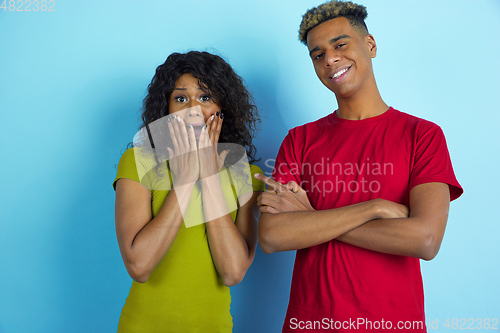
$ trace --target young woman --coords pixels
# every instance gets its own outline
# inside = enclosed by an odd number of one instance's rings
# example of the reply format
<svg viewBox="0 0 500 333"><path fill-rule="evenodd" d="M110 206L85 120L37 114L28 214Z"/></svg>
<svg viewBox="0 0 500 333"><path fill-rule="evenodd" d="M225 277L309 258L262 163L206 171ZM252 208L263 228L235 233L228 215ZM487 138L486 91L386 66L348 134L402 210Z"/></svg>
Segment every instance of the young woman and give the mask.
<svg viewBox="0 0 500 333"><path fill-rule="evenodd" d="M242 280L254 257L257 243L257 223L259 211L255 201L265 186L250 176L245 180L235 179L228 170L247 156L251 163L255 161L255 148L251 140L259 120L257 110L242 80L221 57L208 53L191 51L185 54L173 53L158 68L148 88L148 94L144 100L142 132L150 146L134 143L134 147L126 151L120 159L114 187L116 191L116 231L121 254L128 273L134 280L120 317L118 332L232 332L232 318L229 311L231 299L229 288ZM247 174L252 175L262 171L256 166L247 164ZM221 150L219 141L234 144L228 149Z"/></svg>

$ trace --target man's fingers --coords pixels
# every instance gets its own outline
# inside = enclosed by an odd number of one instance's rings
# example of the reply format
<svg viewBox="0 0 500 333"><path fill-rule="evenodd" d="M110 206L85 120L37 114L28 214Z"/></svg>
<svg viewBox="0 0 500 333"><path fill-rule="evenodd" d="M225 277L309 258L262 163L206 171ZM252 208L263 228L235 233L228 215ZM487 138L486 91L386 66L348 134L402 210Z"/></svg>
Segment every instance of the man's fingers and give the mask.
<svg viewBox="0 0 500 333"><path fill-rule="evenodd" d="M259 206L263 206L261 204L262 192L257 198L257 205Z"/></svg>
<svg viewBox="0 0 500 333"><path fill-rule="evenodd" d="M279 193L283 191L283 185L280 183L262 174L257 173L253 176L257 179L263 182L272 188L277 193Z"/></svg>
<svg viewBox="0 0 500 333"><path fill-rule="evenodd" d="M261 206L260 209L261 213L268 213L275 214L279 213L279 211L272 207L268 206Z"/></svg>
<svg viewBox="0 0 500 333"><path fill-rule="evenodd" d="M286 184L283 186L287 189L295 193L296 193L303 189L294 181L291 181Z"/></svg>
<svg viewBox="0 0 500 333"><path fill-rule="evenodd" d="M288 190L292 192L297 193L301 191L305 191L294 181L291 181L284 185L264 175L260 174L256 173L258 174L255 174L255 178L265 183L270 187L277 193L281 193L285 190Z"/></svg>
<svg viewBox="0 0 500 333"><path fill-rule="evenodd" d="M279 195L272 192L263 192L262 194L261 192L261 197L260 201L261 205L264 205L276 207L283 203L283 200L287 200L286 199Z"/></svg>

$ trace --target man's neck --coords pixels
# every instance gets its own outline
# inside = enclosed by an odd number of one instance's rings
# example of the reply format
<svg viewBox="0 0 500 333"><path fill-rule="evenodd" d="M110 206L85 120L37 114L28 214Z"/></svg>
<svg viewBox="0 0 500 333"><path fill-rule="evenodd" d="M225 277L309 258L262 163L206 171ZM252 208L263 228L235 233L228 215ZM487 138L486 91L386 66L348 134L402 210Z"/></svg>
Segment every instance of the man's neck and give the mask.
<svg viewBox="0 0 500 333"><path fill-rule="evenodd" d="M361 120L374 117L382 114L388 110L389 106L383 101L381 96L375 83L370 85L368 89L364 89L348 97L342 97L336 96L339 108L336 112L338 117L349 120Z"/></svg>

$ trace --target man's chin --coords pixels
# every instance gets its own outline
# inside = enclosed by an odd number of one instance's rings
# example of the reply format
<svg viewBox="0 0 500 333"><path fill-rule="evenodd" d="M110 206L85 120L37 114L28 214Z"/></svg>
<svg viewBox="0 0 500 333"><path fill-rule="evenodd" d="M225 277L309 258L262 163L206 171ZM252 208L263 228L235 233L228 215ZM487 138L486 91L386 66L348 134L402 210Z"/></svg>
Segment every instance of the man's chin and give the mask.
<svg viewBox="0 0 500 333"><path fill-rule="evenodd" d="M348 98L353 96L355 91L354 89L347 87L341 87L337 86L333 87L332 85L327 85L326 87L335 94L336 98Z"/></svg>

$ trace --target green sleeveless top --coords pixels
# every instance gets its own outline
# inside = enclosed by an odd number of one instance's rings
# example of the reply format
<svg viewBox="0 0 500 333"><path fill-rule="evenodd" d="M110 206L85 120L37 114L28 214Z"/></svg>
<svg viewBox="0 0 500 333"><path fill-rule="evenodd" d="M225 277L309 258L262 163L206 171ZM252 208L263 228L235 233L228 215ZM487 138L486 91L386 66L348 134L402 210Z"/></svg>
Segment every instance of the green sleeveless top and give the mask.
<svg viewBox="0 0 500 333"><path fill-rule="evenodd" d="M185 218L172 245L145 283L133 282L121 314L118 327L119 333L134 332L148 333L153 332L204 332L232 332L232 318L230 312L231 297L229 288L224 285L213 263L207 239L206 227L203 221L203 213L200 189L195 185ZM136 157L139 147L127 150L121 157L113 187L119 178L127 178L140 182L150 189L152 197L151 207L153 216L158 213L170 189L171 175L167 167L162 170L152 168L146 159ZM255 179L252 175L263 171L255 165L250 165L251 184L249 179L244 181L231 178L228 169L223 168L220 173L221 185L234 222L237 214L236 198L251 191L264 191L265 184ZM189 220L189 227L184 223Z"/></svg>

